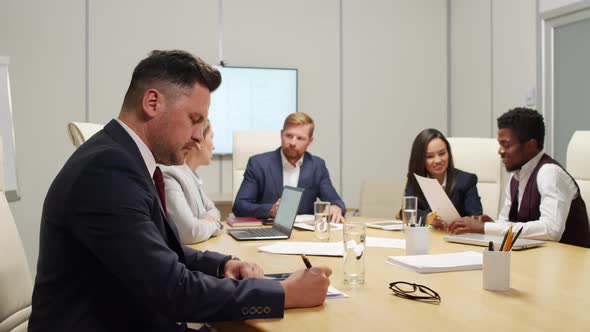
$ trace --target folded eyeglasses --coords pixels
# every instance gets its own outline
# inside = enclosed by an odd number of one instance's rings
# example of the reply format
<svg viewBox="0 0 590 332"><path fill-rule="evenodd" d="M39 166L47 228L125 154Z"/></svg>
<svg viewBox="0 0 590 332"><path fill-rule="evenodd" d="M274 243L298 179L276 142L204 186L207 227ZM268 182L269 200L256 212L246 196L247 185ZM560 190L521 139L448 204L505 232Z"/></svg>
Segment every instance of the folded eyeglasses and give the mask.
<svg viewBox="0 0 590 332"><path fill-rule="evenodd" d="M437 292L426 286L402 281L397 281L389 284L389 288L393 291L394 295L406 299L419 301L426 302L434 304L441 304L441 297Z"/></svg>

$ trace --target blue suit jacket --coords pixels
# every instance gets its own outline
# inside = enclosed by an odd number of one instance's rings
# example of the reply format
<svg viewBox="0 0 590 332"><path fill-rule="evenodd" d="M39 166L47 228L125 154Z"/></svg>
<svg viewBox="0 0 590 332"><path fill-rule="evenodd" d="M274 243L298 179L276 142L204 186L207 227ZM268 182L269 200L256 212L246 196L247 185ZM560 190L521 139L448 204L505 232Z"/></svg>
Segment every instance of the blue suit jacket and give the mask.
<svg viewBox="0 0 590 332"><path fill-rule="evenodd" d="M461 217L465 216L481 215L483 210L480 198L477 189L477 175L456 169L456 180L455 187L450 197L453 204L456 208ZM424 218L427 213L430 212L430 207L428 203L425 199L418 199L418 215ZM416 192L410 182L407 182L405 192L405 196L416 196ZM453 220L449 220L445 222L450 222Z"/></svg>
<svg viewBox="0 0 590 332"><path fill-rule="evenodd" d="M75 151L51 185L45 200L42 215L38 266L33 295L29 331L185 331L185 326L175 322L234 320L254 318L283 317L284 292L279 283L262 279L233 280L217 278L217 270L225 256L214 252L202 252L180 246L175 227L165 219L152 179L135 143L125 130L114 120Z"/></svg>
<svg viewBox="0 0 590 332"><path fill-rule="evenodd" d="M281 196L283 188L283 169L281 155L281 148L276 150L251 157L248 162L243 181L237 194L233 207L233 213L237 216L254 216L258 218L265 218L269 217L268 213L272 206ZM345 205L332 184L324 160L305 151L299 175L298 187L305 188L298 214L314 214L314 203L318 197L323 201L327 201L340 207L345 215Z"/></svg>

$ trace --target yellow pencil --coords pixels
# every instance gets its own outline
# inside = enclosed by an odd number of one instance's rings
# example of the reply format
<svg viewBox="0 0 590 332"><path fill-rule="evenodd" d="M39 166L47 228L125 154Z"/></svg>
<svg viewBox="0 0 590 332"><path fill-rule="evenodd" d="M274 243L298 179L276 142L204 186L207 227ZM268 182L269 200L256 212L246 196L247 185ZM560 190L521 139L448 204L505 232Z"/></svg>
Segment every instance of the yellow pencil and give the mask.
<svg viewBox="0 0 590 332"><path fill-rule="evenodd" d="M431 215L427 221L426 226L430 226L430 225L434 219L435 219L437 215L437 211L434 211Z"/></svg>
<svg viewBox="0 0 590 332"><path fill-rule="evenodd" d="M503 251L508 251L509 248L512 241L513 235L513 230L512 223L509 227L507 236L505 245L503 249Z"/></svg>

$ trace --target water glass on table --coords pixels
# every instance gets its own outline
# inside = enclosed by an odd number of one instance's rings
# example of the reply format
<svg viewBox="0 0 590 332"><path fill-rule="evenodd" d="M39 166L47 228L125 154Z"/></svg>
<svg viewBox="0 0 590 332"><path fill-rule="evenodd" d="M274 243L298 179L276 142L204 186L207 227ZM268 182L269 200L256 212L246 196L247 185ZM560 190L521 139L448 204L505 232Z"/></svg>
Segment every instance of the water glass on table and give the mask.
<svg viewBox="0 0 590 332"><path fill-rule="evenodd" d="M329 241L330 237L330 213L330 204L331 203L327 202L318 201L314 203L314 217L315 215L314 224L314 235L316 240L323 241Z"/></svg>
<svg viewBox="0 0 590 332"><path fill-rule="evenodd" d="M404 222L404 228L417 224L417 196L404 196L402 200L402 219Z"/></svg>
<svg viewBox="0 0 590 332"><path fill-rule="evenodd" d="M364 252L366 248L366 227L364 223L347 222L343 224L344 267L343 265L344 276L344 282L348 284L360 284L364 283L365 277L365 262L366 256Z"/></svg>

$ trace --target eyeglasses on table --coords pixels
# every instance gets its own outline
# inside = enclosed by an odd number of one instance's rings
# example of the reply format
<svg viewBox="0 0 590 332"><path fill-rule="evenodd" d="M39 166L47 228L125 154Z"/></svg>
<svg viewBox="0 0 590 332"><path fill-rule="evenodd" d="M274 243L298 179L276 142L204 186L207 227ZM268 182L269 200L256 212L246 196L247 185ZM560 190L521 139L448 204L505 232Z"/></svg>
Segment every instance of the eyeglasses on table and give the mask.
<svg viewBox="0 0 590 332"><path fill-rule="evenodd" d="M435 304L441 304L441 297L437 292L426 286L408 282L402 281L397 281L389 284L389 288L393 291L394 295L402 298Z"/></svg>

